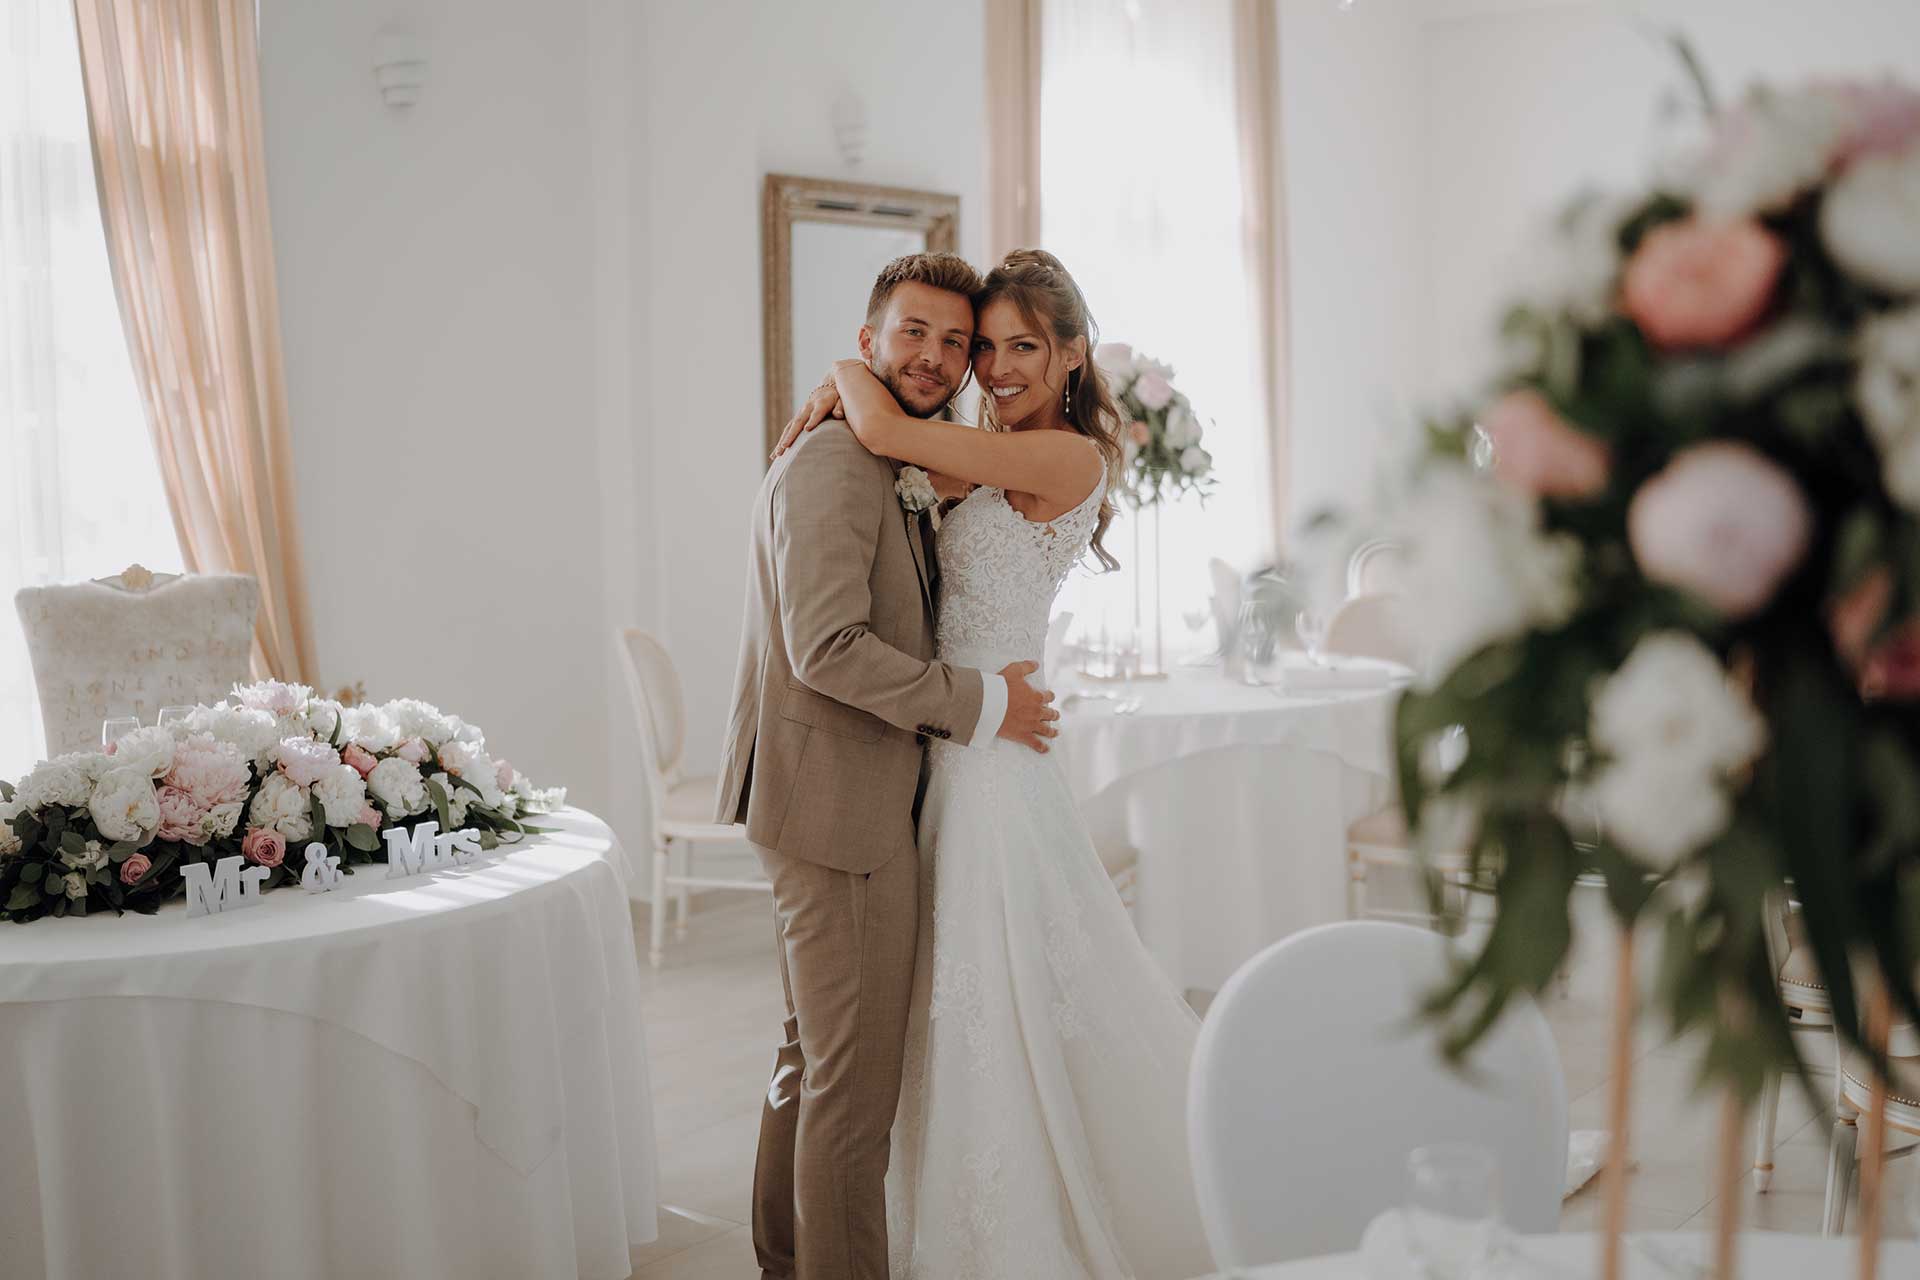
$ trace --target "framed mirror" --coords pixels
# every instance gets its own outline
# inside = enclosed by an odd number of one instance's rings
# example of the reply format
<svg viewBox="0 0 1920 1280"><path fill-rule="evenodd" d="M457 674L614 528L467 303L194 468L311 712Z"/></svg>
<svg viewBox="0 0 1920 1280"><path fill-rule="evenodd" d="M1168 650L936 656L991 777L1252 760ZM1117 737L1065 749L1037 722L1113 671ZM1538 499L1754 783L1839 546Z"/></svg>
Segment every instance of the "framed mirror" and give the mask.
<svg viewBox="0 0 1920 1280"><path fill-rule="evenodd" d="M763 289L766 443L769 453L804 394L835 360L855 355L855 339L876 274L888 261L908 253L956 250L959 197L947 194L769 173L763 191Z"/></svg>

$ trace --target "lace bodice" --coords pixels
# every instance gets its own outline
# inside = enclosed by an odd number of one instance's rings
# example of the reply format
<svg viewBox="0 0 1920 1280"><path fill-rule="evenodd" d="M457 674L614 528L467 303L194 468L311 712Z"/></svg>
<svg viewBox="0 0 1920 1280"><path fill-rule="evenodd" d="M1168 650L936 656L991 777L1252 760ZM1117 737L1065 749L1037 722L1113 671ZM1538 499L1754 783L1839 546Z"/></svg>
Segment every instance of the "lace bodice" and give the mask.
<svg viewBox="0 0 1920 1280"><path fill-rule="evenodd" d="M935 640L941 660L991 671L1017 660L1042 661L1051 608L1059 588L1091 542L1105 485L1104 478L1076 507L1049 522L1030 521L1012 508L1001 488L979 487L947 515L937 536L942 592Z"/></svg>

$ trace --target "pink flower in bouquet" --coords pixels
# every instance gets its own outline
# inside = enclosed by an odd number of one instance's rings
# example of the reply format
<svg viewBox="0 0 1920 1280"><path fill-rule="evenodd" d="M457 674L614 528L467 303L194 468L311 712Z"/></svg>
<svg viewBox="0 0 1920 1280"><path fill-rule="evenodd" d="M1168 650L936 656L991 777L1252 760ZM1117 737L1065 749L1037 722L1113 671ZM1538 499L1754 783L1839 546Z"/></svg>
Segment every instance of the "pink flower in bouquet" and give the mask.
<svg viewBox="0 0 1920 1280"><path fill-rule="evenodd" d="M1146 422L1134 421L1129 424L1128 432L1131 442L1137 447L1145 447L1150 441L1150 430Z"/></svg>
<svg viewBox="0 0 1920 1280"><path fill-rule="evenodd" d="M1572 499L1591 497L1605 488L1611 467L1608 446L1562 419L1539 391L1519 390L1504 395L1487 413L1481 426L1493 442L1495 475L1523 492L1538 496Z"/></svg>
<svg viewBox="0 0 1920 1280"><path fill-rule="evenodd" d="M496 762L495 771L495 783L503 791L509 790L512 786L515 773L513 766L504 759Z"/></svg>
<svg viewBox="0 0 1920 1280"><path fill-rule="evenodd" d="M312 738L290 737L282 740L275 750L275 756L279 769L291 782L303 788L311 787L341 763L341 758L337 750L330 745Z"/></svg>
<svg viewBox="0 0 1920 1280"><path fill-rule="evenodd" d="M274 680L266 680L244 685L236 685L233 691L241 706L270 712L277 717L291 716L301 711L312 697L312 689L306 685L290 684Z"/></svg>
<svg viewBox="0 0 1920 1280"><path fill-rule="evenodd" d="M1633 497L1628 514L1629 542L1645 576L1701 597L1730 618L1744 617L1761 609L1807 550L1813 519L1807 500L1789 472L1746 445L1719 440L1684 450L1662 471L1648 480Z"/></svg>
<svg viewBox="0 0 1920 1280"><path fill-rule="evenodd" d="M381 826L382 816L378 808L370 802L364 804L356 820L358 824L365 825L376 830Z"/></svg>
<svg viewBox="0 0 1920 1280"><path fill-rule="evenodd" d="M1844 167L1862 156L1899 153L1920 139L1920 94L1889 78L1874 82L1838 82L1820 86L1842 104L1846 122L1834 156L1835 167Z"/></svg>
<svg viewBox="0 0 1920 1280"><path fill-rule="evenodd" d="M478 785L480 777L492 773L491 766L482 752L470 744L455 740L445 743L437 752L437 762L448 772Z"/></svg>
<svg viewBox="0 0 1920 1280"><path fill-rule="evenodd" d="M1920 620L1901 624L1867 659L1862 674L1862 691L1867 697L1901 700L1910 700L1920 696Z"/></svg>
<svg viewBox="0 0 1920 1280"><path fill-rule="evenodd" d="M1872 638L1892 603L1894 583L1891 572L1883 566L1875 569L1828 608L1828 625L1836 652L1844 662L1858 670L1867 658Z"/></svg>
<svg viewBox="0 0 1920 1280"><path fill-rule="evenodd" d="M251 775L248 759L237 746L217 740L210 734L200 733L182 740L176 748L173 765L163 780L166 785L186 792L200 809L209 810L223 804L246 800Z"/></svg>
<svg viewBox="0 0 1920 1280"><path fill-rule="evenodd" d="M1156 412L1166 407L1172 400L1174 391L1168 379L1156 369L1150 368L1137 379L1132 388L1132 393L1147 410Z"/></svg>
<svg viewBox="0 0 1920 1280"><path fill-rule="evenodd" d="M432 754L426 742L422 738L412 737L401 743L393 753L410 763L417 765L424 763Z"/></svg>
<svg viewBox="0 0 1920 1280"><path fill-rule="evenodd" d="M1623 308L1654 344L1666 348L1726 346L1749 331L1765 314L1788 253L1783 243L1754 220L1712 221L1693 218L1656 227L1643 238L1626 266L1622 290Z"/></svg>
<svg viewBox="0 0 1920 1280"><path fill-rule="evenodd" d="M191 793L174 785L162 785L158 791L160 822L156 835L157 839L200 845L205 843L204 824L209 810L197 803Z"/></svg>
<svg viewBox="0 0 1920 1280"><path fill-rule="evenodd" d="M285 839L277 830L265 827L251 827L243 839L241 852L245 860L256 865L272 868L280 866L284 860L286 844Z"/></svg>
<svg viewBox="0 0 1920 1280"><path fill-rule="evenodd" d="M152 862L146 854L137 852L129 855L122 863L118 874L122 884L128 886L134 885L151 870Z"/></svg>
<svg viewBox="0 0 1920 1280"><path fill-rule="evenodd" d="M371 774L378 762L377 757L358 743L349 743L341 752L341 760L359 773L363 779Z"/></svg>

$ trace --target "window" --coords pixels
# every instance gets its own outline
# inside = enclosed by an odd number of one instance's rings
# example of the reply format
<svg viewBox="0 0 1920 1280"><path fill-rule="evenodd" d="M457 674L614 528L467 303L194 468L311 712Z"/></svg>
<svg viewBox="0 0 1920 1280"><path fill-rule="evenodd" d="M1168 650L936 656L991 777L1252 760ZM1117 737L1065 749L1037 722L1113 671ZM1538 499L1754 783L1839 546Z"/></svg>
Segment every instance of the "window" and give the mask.
<svg viewBox="0 0 1920 1280"><path fill-rule="evenodd" d="M11 0L0 20L0 610L0 776L14 781L40 757L44 746L30 663L10 601L20 586L105 576L137 561L157 571L180 572L182 560L165 499L157 458L136 388L110 274L97 199L73 12L66 0Z"/></svg>

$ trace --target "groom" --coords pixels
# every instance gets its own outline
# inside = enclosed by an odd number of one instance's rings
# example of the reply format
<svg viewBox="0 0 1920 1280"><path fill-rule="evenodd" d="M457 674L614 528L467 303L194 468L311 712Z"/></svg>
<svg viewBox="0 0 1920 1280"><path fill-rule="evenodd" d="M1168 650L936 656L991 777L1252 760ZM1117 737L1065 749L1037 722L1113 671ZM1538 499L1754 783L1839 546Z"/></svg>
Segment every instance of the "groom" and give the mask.
<svg viewBox="0 0 1920 1280"><path fill-rule="evenodd" d="M916 827L926 744L932 737L986 748L996 735L1041 750L1053 731L1052 695L1029 687L1030 661L993 674L934 661L933 543L926 515L908 514L895 492L896 464L868 453L843 422L829 422L773 463L755 499L741 655L719 791L718 820L742 822L772 884L787 1017L763 1113L754 1183L753 1233L762 1276L815 1280L887 1280L884 1180L898 1096L919 923ZM908 413L931 419L959 392L969 363L979 275L958 256L941 253L910 255L886 265L873 287L859 338L862 355Z"/></svg>

